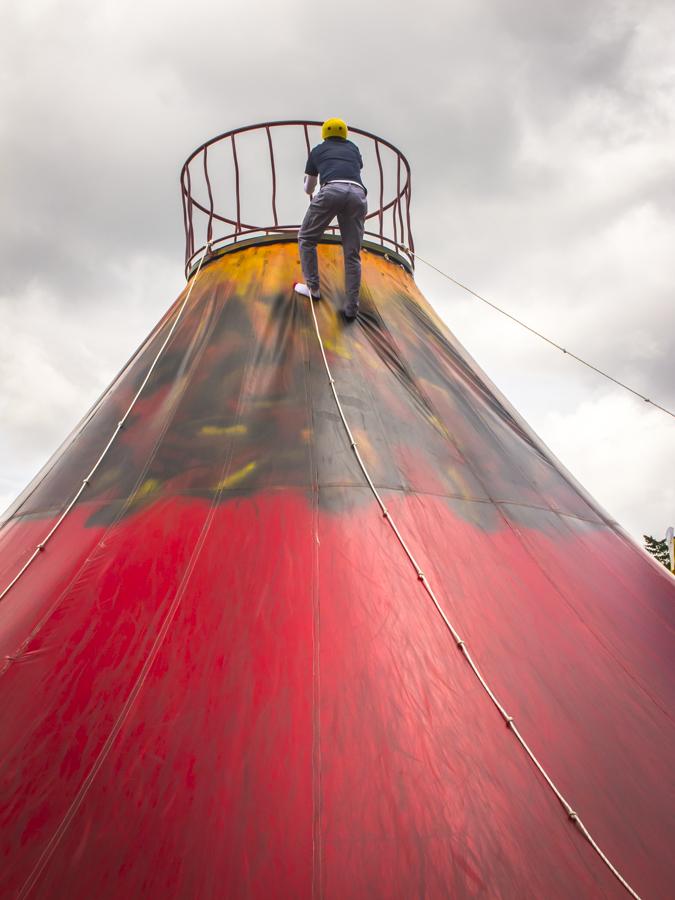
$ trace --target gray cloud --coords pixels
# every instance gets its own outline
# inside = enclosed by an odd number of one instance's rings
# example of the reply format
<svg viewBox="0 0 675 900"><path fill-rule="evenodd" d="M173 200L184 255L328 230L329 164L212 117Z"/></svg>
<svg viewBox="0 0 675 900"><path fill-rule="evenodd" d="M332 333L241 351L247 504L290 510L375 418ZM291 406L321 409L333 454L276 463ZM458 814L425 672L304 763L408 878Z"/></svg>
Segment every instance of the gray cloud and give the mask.
<svg viewBox="0 0 675 900"><path fill-rule="evenodd" d="M0 503L9 502L77 420L182 287L182 219L177 176L191 149L220 131L259 120L339 115L400 145L413 165L415 235L420 253L561 342L663 403L675 404L675 306L672 302L675 177L672 149L675 132L675 75L670 46L675 16L669 3L530 0L401 3L342 2L339 10L302 1L219 6L200 0L192 4L33 0L6 4L0 43L0 164L5 175L0 223L0 376L3 380ZM663 489L673 424L655 425L652 412L554 353L420 266L419 284L471 352L592 493L634 530L663 531L675 509ZM617 453L618 469L606 464L602 427L611 442L651 461L651 481L626 475L626 454Z"/></svg>

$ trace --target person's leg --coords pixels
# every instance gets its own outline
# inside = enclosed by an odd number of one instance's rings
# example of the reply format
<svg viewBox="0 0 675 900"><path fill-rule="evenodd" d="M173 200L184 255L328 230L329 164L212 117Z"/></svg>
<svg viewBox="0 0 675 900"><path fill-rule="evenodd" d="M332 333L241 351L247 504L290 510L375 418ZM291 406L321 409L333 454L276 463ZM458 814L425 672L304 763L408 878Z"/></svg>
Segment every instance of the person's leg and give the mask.
<svg viewBox="0 0 675 900"><path fill-rule="evenodd" d="M318 261L316 247L325 230L335 215L335 192L331 191L329 186L321 189L311 203L304 218L298 237L301 265L306 285L314 296L319 295L319 282Z"/></svg>
<svg viewBox="0 0 675 900"><path fill-rule="evenodd" d="M345 273L345 281L346 303L344 311L347 317L354 318L358 312L361 277L361 246L363 237L365 218L367 211L367 202L365 194L360 188L350 185L344 185L349 190L344 203L338 215L338 222L342 239Z"/></svg>

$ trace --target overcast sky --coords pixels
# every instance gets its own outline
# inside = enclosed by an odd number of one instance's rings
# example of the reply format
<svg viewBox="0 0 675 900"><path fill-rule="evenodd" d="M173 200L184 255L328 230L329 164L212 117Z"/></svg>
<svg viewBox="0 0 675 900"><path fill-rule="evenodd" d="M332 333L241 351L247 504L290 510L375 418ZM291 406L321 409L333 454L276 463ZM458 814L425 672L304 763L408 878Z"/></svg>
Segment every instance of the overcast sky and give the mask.
<svg viewBox="0 0 675 900"><path fill-rule="evenodd" d="M183 160L202 141L230 128L265 120L337 116L389 139L404 151L413 168L413 223L418 253L554 339L672 410L675 406L675 7L671 1L505 0L309 3L290 0L240 3L108 0L3 0L0 16L0 162L2 173L0 232L0 508L7 507L91 404L182 288L183 236L178 176ZM660 537L675 520L675 421L548 347L420 265L417 283L457 336L566 466L637 539L645 531Z"/></svg>

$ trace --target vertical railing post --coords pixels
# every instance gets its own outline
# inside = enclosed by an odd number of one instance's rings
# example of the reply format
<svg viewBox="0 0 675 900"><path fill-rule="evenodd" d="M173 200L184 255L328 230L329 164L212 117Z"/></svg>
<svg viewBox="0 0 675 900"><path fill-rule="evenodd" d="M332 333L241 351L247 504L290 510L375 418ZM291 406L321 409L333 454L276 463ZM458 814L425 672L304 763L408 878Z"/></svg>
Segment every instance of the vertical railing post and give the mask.
<svg viewBox="0 0 675 900"><path fill-rule="evenodd" d="M186 166L184 166L181 175L181 196L183 213L183 217L185 240L185 260L186 278L187 276L187 270L189 259L189 242L188 238L189 234L187 214L186 189L185 184L185 174Z"/></svg>
<svg viewBox="0 0 675 900"><path fill-rule="evenodd" d="M402 211L402 200L401 177L401 155L397 151L397 200L396 205L398 214L401 239L402 242L405 246L405 232Z"/></svg>
<svg viewBox="0 0 675 900"><path fill-rule="evenodd" d="M272 208L274 221L274 225L278 227L278 218L276 206L276 173L272 140L269 126L266 126L266 130L268 141L272 174Z"/></svg>
<svg viewBox="0 0 675 900"><path fill-rule="evenodd" d="M212 189L208 171L207 155L208 147L204 147L203 164L204 172L209 198L209 217L207 227L207 243L212 241L213 233L213 227L212 227L214 211L214 201Z"/></svg>
<svg viewBox="0 0 675 900"><path fill-rule="evenodd" d="M236 224L234 241L236 241L237 237L241 230L241 217L240 194L240 175L234 133L231 136L231 142L235 171L236 210L237 223Z"/></svg>
<svg viewBox="0 0 675 900"><path fill-rule="evenodd" d="M383 200L384 194L384 176L380 153L379 146L379 141L375 138L375 144L376 156L379 170L380 180L379 203L379 214L378 214L380 230L380 239L381 245L384 245L384 231L383 208L384 204Z"/></svg>
<svg viewBox="0 0 675 900"><path fill-rule="evenodd" d="M194 254L195 247L194 236L193 206L190 169L188 165L186 170L187 178L188 201L187 205L188 209L188 258L191 259Z"/></svg>
<svg viewBox="0 0 675 900"><path fill-rule="evenodd" d="M397 209L400 191L400 157L397 152L397 181L396 194L392 208L392 217L394 240L395 249L398 253L399 246L398 241L397 218Z"/></svg>
<svg viewBox="0 0 675 900"><path fill-rule="evenodd" d="M406 189L406 211L407 233L408 239L407 244L411 252L411 258L410 260L413 270L415 266L414 251L414 244L411 227L410 212L411 188L411 173L408 169L408 179Z"/></svg>

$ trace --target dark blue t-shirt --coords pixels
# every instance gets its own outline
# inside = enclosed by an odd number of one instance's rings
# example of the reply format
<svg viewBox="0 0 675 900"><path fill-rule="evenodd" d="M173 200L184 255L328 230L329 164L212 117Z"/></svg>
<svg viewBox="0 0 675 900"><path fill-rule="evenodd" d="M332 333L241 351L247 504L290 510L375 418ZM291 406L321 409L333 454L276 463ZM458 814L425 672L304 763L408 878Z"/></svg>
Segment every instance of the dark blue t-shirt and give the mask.
<svg viewBox="0 0 675 900"><path fill-rule="evenodd" d="M313 176L319 175L322 186L332 181L341 180L353 181L363 185L360 173L363 166L362 158L358 147L351 141L333 137L327 139L312 149L306 165L305 174Z"/></svg>

